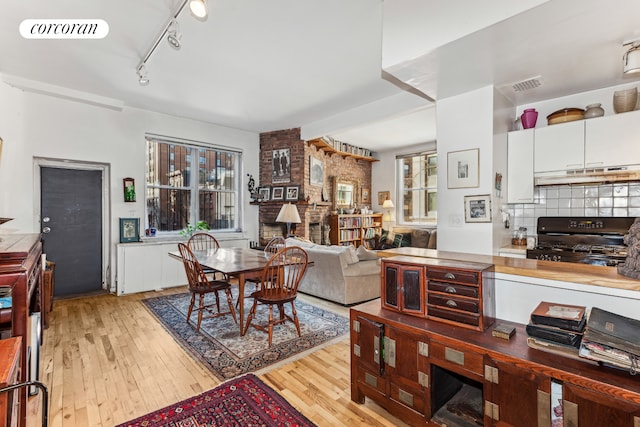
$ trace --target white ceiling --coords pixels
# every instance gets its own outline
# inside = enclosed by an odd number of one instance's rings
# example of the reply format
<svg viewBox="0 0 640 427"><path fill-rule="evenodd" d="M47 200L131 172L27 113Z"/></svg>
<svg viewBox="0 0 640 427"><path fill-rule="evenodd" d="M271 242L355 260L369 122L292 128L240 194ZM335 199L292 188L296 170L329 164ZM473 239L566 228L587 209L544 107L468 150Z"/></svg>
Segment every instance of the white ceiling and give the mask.
<svg viewBox="0 0 640 427"><path fill-rule="evenodd" d="M39 87L41 91L91 98L91 94L111 99L122 104L258 132L299 127L311 135L315 132L375 150L435 140L435 105L381 78L381 68L435 100L493 84L499 87L541 74L543 86L518 95L504 89L517 105L634 81L621 74L622 41L640 36L640 1L623 0L535 0L478 2L473 0L209 0L210 16L205 23L194 20L186 10L179 16L183 46L178 52L163 40L147 64L150 86L138 86L135 68L178 5L180 0L7 0L0 15L0 73L7 82L17 75L24 86ZM111 30L103 40L25 40L17 31L21 20L34 18L93 18L106 20Z"/></svg>

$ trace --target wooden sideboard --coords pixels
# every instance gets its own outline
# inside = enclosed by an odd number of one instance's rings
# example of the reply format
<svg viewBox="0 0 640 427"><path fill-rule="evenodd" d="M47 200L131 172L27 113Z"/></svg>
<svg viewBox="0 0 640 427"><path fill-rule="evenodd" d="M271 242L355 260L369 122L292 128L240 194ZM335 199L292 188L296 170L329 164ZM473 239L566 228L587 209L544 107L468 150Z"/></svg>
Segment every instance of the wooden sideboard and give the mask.
<svg viewBox="0 0 640 427"><path fill-rule="evenodd" d="M40 234L0 234L0 287L10 287L12 291L12 297L11 336L16 337L22 337L20 357L20 369L19 382L27 382L30 378L29 348L31 341L31 335L29 322L30 308L37 305L33 299L37 297L44 299L44 293L38 291L43 279L42 256L42 246ZM27 388L18 389L19 412L19 426L24 427L26 424ZM44 300L39 301L40 308L44 306ZM38 350L33 353L38 354Z"/></svg>
<svg viewBox="0 0 640 427"><path fill-rule="evenodd" d="M629 372L562 357L528 347L525 325L496 319L496 323L502 323L516 327L516 334L509 340L493 337L490 328L480 331L382 308L379 299L353 307L350 311L351 331L351 400L363 404L366 396L410 425L454 426L551 427L552 412L560 403L555 395L559 386L565 426L594 427L608 426L635 427L640 426L640 380Z"/></svg>

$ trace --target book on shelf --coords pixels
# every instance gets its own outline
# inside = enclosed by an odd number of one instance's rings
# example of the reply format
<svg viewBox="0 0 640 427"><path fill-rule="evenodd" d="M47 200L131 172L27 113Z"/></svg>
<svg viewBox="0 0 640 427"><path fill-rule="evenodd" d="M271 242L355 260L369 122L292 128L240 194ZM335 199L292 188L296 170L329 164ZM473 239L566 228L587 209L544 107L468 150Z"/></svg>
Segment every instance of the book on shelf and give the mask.
<svg viewBox="0 0 640 427"><path fill-rule="evenodd" d="M595 307L593 307L590 311L584 333L584 338L589 341L599 343L631 353L640 356L640 320L626 317Z"/></svg>
<svg viewBox="0 0 640 427"><path fill-rule="evenodd" d="M509 340L515 333L515 327L501 323L500 323L496 325L492 331L492 336L503 339Z"/></svg>
<svg viewBox="0 0 640 427"><path fill-rule="evenodd" d="M543 325L555 327L578 332L582 332L586 323L586 307L548 302L542 301L531 314L531 323L539 325Z"/></svg>

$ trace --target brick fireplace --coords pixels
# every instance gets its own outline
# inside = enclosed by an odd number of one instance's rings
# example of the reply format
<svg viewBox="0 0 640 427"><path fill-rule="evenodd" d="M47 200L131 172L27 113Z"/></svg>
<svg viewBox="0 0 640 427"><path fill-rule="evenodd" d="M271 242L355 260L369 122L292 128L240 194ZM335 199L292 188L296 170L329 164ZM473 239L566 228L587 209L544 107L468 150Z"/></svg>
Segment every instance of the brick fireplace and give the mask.
<svg viewBox="0 0 640 427"><path fill-rule="evenodd" d="M332 185L334 176L338 173L340 178L359 182L361 187L371 189L371 163L356 160L350 157L345 158L337 154L329 155L300 139L300 128L296 128L260 134L260 170L258 187L270 187L270 195L275 187L298 187L298 199L291 202L296 204L301 220L301 224L297 224L295 234L309 239L319 244L330 244L324 240L325 230L328 236L328 216L333 209L332 197L333 191ZM282 204L290 202L285 199L259 202L259 241L262 246L273 236L286 234L286 225L275 221ZM274 179L274 151L288 150L289 156L289 176L283 179ZM310 156L322 161L324 168L324 180L322 186L310 184ZM329 200L323 200L323 189L327 196Z"/></svg>

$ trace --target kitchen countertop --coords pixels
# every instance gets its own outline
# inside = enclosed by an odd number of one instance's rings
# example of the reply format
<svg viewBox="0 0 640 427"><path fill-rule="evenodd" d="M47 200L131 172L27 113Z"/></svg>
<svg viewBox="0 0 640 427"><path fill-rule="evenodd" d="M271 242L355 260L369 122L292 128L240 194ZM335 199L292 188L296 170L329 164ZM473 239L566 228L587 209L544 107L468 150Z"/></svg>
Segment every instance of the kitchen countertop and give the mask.
<svg viewBox="0 0 640 427"><path fill-rule="evenodd" d="M494 264L496 273L509 274L543 279L584 284L589 285L635 291L640 291L640 281L618 274L616 267L595 266L586 264L559 262L485 255L454 252L408 247L379 250L377 255L381 257L404 256L412 256Z"/></svg>
<svg viewBox="0 0 640 427"><path fill-rule="evenodd" d="M517 245L507 245L500 248L498 252L517 254L522 255L526 255L527 246Z"/></svg>

